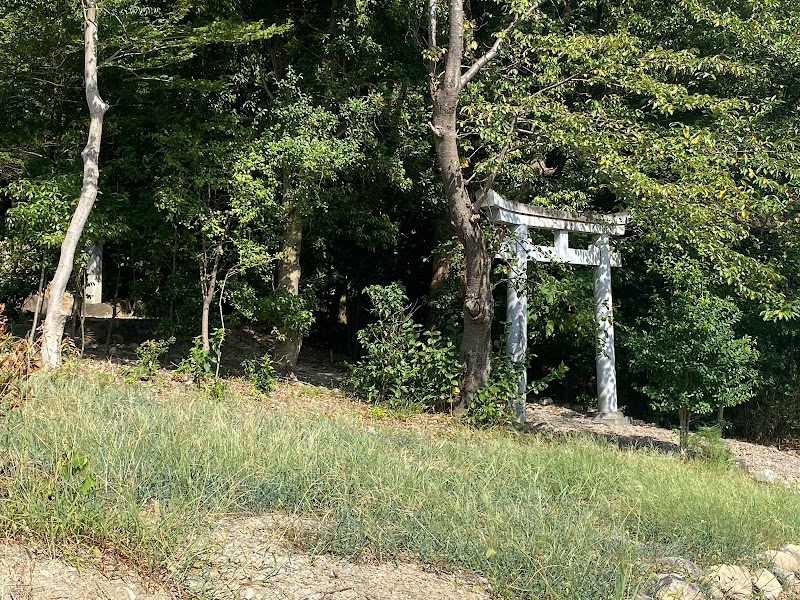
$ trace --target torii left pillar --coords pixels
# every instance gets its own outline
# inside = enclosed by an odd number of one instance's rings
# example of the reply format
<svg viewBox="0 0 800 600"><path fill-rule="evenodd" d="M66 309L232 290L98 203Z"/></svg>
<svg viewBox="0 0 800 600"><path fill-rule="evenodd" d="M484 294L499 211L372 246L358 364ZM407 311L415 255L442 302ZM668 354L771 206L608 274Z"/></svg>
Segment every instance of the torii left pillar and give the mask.
<svg viewBox="0 0 800 600"><path fill-rule="evenodd" d="M506 342L506 352L513 362L523 364L521 375L518 384L518 392L513 404L514 417L519 423L524 423L526 419L527 370L524 364L527 350L527 299L525 290L527 279L527 265L528 257L525 243L528 239L528 228L524 225L518 225L509 233L508 248L510 259L506 314L509 321L509 330Z"/></svg>

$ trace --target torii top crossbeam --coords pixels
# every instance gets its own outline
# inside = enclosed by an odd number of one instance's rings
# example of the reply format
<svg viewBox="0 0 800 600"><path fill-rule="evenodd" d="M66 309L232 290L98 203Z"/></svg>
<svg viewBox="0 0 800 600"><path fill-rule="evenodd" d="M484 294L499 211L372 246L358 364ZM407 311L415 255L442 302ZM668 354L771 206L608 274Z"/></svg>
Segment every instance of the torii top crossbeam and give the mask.
<svg viewBox="0 0 800 600"><path fill-rule="evenodd" d="M597 326L596 339L596 364L597 370L598 418L615 422L625 421L617 405L613 317L611 287L611 266L621 266L621 256L610 249L610 237L624 235L629 216L625 213L589 215L552 209L509 201L491 189L484 197L480 206L491 222L506 225L510 230L500 254L510 262L507 308L507 319L511 322L506 347L508 355L516 362L524 362L527 346L527 303L524 286L527 274L527 261L556 262L594 266L594 313ZM554 230L554 246L533 245L528 234L529 228ZM519 396L514 408L516 419L524 423L527 377L524 372L518 388ZM591 234L593 243L586 249L569 248L569 232Z"/></svg>
<svg viewBox="0 0 800 600"><path fill-rule="evenodd" d="M600 214L587 214L553 209L506 200L494 190L490 190L484 197L480 206L489 216L490 221L510 225L523 225L533 228L568 231L591 234L624 235L629 218L627 213L617 213L608 215Z"/></svg>

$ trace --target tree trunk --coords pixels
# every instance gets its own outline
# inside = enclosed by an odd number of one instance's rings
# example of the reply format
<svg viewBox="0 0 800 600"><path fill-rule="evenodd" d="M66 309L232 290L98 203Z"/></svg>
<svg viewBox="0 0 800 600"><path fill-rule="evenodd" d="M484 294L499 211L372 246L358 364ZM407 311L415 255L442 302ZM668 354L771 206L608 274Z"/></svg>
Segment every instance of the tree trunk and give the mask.
<svg viewBox="0 0 800 600"><path fill-rule="evenodd" d="M104 115L109 107L100 97L97 76L97 47L98 33L96 0L87 0L84 14L85 36L85 93L90 115L90 124L87 144L82 153L84 166L82 187L79 202L63 241L58 266L50 285L50 294L45 322L43 326L42 361L45 366L51 368L58 368L61 363L60 346L64 331L65 322L69 312L64 310L64 294L72 272L76 249L85 225L97 197L99 174L99 157Z"/></svg>
<svg viewBox="0 0 800 600"><path fill-rule="evenodd" d="M46 270L46 254L43 256L41 269L37 300L31 329L29 335L29 343L34 344L36 337L36 332L41 313L43 302L44 286Z"/></svg>
<svg viewBox="0 0 800 600"><path fill-rule="evenodd" d="M464 181L457 142L457 112L459 95L462 88L461 62L463 54L464 13L462 0L450 0L448 48L444 76L438 81L432 79L432 92L433 106L431 128L434 133L434 143L452 224L465 251L466 277L463 311L463 336L460 351L462 366L459 403L454 407L454 414L460 414L469 406L476 392L487 380L490 374L491 330L493 307L490 278L491 260L484 237L479 225L480 215L474 207Z"/></svg>
<svg viewBox="0 0 800 600"><path fill-rule="evenodd" d="M304 220L297 208L293 206L287 194L284 194L284 207L287 219L281 249L281 257L278 263L278 289L293 296L298 296L301 273L300 258ZM286 326L282 326L280 330L281 338L276 345L275 352L275 359L277 368L286 372L292 372L296 366L302 343L302 335Z"/></svg>
<svg viewBox="0 0 800 600"><path fill-rule="evenodd" d="M679 421L680 425L679 444L681 457L684 459L688 459L688 444L689 422L689 410L685 407L681 407L679 410Z"/></svg>
<svg viewBox="0 0 800 600"><path fill-rule="evenodd" d="M201 270L201 286L202 304L201 327L201 338L204 350L208 352L211 350L210 343L210 332L209 328L210 312L210 307L216 292L216 284L218 276L221 259L222 250L219 246L215 251L213 266L209 274L207 270L206 260L204 252L203 264Z"/></svg>

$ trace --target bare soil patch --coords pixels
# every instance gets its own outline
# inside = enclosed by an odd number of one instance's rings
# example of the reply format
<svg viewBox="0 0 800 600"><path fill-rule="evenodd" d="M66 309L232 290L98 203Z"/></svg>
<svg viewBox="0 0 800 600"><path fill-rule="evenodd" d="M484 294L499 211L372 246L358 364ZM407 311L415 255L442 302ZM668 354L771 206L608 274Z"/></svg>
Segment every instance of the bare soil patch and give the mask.
<svg viewBox="0 0 800 600"><path fill-rule="evenodd" d="M264 515L251 517L222 519L214 528L210 537L210 545L204 561L198 562L187 578L185 588L203 598L212 597L216 599L297 600L389 600L438 598L445 600L481 600L490 598L487 581L461 571L440 569L409 561L381 562L365 558L356 562L326 554L316 555L296 551L286 538L301 535L303 531L319 526L311 520L277 515Z"/></svg>
<svg viewBox="0 0 800 600"><path fill-rule="evenodd" d="M172 592L120 566L98 565L79 569L62 560L53 558L35 548L11 542L0 542L0 600L99 600L167 600L184 598L179 592Z"/></svg>
<svg viewBox="0 0 800 600"><path fill-rule="evenodd" d="M367 558L358 561L322 554L318 555L296 550L289 539L319 525L312 520L278 515L223 518L213 527L209 536L193 543L202 549L187 573L175 574L175 587L164 587L123 567L98 561L96 565L79 568L15 542L0 543L0 600L182 600L188 598L223 600L423 600L434 598L445 600L489 600L489 583L466 572L423 565L413 561L381 562Z"/></svg>

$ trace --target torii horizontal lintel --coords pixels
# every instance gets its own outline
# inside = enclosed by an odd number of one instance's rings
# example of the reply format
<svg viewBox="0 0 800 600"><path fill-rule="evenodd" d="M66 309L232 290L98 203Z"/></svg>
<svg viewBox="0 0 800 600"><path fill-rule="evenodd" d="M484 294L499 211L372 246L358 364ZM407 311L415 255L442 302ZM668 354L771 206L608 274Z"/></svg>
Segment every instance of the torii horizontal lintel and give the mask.
<svg viewBox="0 0 800 600"><path fill-rule="evenodd" d="M493 190L489 190L481 202L479 206L487 212L490 221L510 225L523 225L533 228L568 231L598 235L623 235L629 218L627 213L617 213L608 215L596 214L588 215L580 213L546 208L507 200Z"/></svg>
<svg viewBox="0 0 800 600"><path fill-rule="evenodd" d="M532 245L529 240L524 240L523 243L528 259L546 263L557 263L562 262L576 265L593 266L600 265L602 260L600 248L593 245L586 249L562 248L552 246ZM622 267L621 255L616 252L610 252L610 266L615 267ZM510 260L517 255L513 250L502 248L499 255L503 259Z"/></svg>

